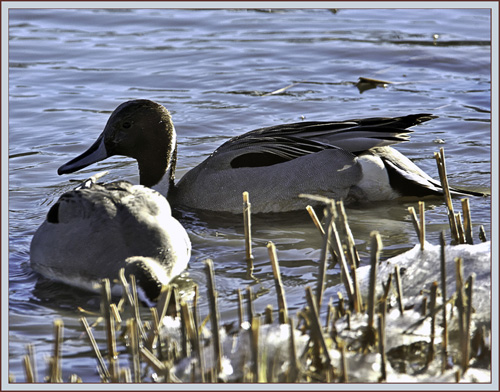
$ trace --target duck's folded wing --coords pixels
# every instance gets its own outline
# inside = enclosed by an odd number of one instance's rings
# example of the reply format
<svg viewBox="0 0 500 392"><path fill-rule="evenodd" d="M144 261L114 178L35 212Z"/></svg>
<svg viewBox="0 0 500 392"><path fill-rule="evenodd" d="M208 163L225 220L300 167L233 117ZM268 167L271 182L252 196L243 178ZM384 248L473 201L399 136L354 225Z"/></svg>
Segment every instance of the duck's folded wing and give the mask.
<svg viewBox="0 0 500 392"><path fill-rule="evenodd" d="M246 138L243 142L233 146L230 150L224 152L230 156L230 165L232 168L269 166L289 161L307 155L317 153L326 149L332 149L341 150L340 148L315 141L288 136L280 136L275 135L271 136L254 138Z"/></svg>
<svg viewBox="0 0 500 392"><path fill-rule="evenodd" d="M409 127L429 120L436 117L429 114L417 114L399 117L387 118L380 117L331 122L304 122L280 125L258 129L236 137L223 144L218 150L231 149L243 145L250 140L258 138L271 143L278 136L318 142L324 144L338 147L353 153L363 152L371 148L391 145L409 140L409 133L414 132Z"/></svg>

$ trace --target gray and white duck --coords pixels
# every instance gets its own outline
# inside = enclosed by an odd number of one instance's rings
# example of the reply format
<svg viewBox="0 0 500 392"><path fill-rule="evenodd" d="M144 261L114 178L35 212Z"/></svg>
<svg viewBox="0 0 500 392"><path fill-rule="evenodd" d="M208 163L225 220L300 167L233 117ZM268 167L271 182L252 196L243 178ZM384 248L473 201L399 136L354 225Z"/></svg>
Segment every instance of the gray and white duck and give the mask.
<svg viewBox="0 0 500 392"><path fill-rule="evenodd" d="M155 302L163 285L167 284L187 267L191 252L191 243L183 226L172 216L170 206L165 197L150 188L121 181L98 184L94 176L72 190L65 193L50 207L45 220L34 234L30 249L30 262L33 270L50 279L91 291L97 290L102 279L107 278L112 282L118 281L120 268L124 268L126 278L132 273L136 278L141 298L148 302ZM120 291L115 289L114 293L118 295ZM119 284L113 286L119 288Z"/></svg>
<svg viewBox="0 0 500 392"><path fill-rule="evenodd" d="M90 148L58 169L59 174L72 173L114 155L122 155L137 159L141 184L159 191L176 207L222 212L241 213L242 192L249 191L253 213L282 212L302 209L311 201L299 197L300 194L315 194L346 202L369 202L391 200L406 196L422 197L432 195L443 195L441 186L406 157L390 146L408 140L411 127L436 117L429 114L416 114L390 118L381 117L325 122L309 121L261 128L235 137L225 142L200 164L189 171L178 182L174 183L177 154L176 132L169 111L157 102L141 99L121 103L111 115L102 133ZM452 189L459 194L482 195L481 193Z"/></svg>

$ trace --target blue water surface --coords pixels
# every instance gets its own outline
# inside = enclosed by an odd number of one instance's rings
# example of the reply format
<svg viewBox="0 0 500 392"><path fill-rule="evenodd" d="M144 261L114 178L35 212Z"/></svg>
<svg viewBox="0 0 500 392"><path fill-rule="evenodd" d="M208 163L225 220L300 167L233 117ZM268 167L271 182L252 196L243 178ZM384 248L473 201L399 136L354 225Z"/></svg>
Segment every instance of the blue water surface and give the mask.
<svg viewBox="0 0 500 392"><path fill-rule="evenodd" d="M31 9L9 10L9 127L8 131L9 351L9 372L19 381L25 381L22 361L28 342L35 345L40 380L47 370L43 358L52 352L53 320L63 317L65 330L63 379L75 372L87 382L100 381L91 350L82 333L77 306L97 310L99 298L61 285L43 283L29 266L29 247L32 235L43 220L49 207L63 192L75 186L69 179L81 179L102 170L110 170L107 180L122 179L138 182L137 163L125 157L115 157L68 176L57 176L57 168L87 148L101 132L111 112L123 101L139 98L153 99L170 109L178 134L179 150L177 179L210 154L216 147L231 137L262 126L305 120L336 120L373 116L394 116L412 113L431 113L439 117L416 128L410 141L397 147L433 177L438 178L434 156L441 146L445 149L450 184L467 189L488 191L491 183L491 76L490 11L486 9L288 9L270 10L220 9L204 10L172 9ZM293 314L305 304L304 287L316 285L322 240L305 212L297 215L257 217L252 221L256 280L247 278L242 221L222 217L216 221L188 213L183 220L193 243L193 258L181 285L187 293L197 283L201 296L199 307L203 318L208 314L203 259L213 258L223 323L236 320L237 290L250 286L256 295L255 312L262 312L268 303L277 308L273 277L265 245L271 240L277 246L289 310ZM346 210L363 263L368 263L370 231L380 231L385 247L381 257L390 257L414 246L417 240L407 209L417 203L390 202ZM427 240L437 244L440 231L445 230L449 239L445 204L439 199L427 203ZM490 198L470 198L476 241L479 224L491 235ZM337 298L338 269L328 269L325 299ZM356 84L361 76L392 82L384 86L363 90ZM98 335L98 343L102 345L104 337Z"/></svg>

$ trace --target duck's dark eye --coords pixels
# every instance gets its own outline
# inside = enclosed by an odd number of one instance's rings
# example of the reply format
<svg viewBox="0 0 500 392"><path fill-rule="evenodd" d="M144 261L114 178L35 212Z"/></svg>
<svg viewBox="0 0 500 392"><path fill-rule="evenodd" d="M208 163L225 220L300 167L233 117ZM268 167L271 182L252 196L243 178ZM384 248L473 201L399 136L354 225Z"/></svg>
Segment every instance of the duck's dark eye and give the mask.
<svg viewBox="0 0 500 392"><path fill-rule="evenodd" d="M131 122L127 122L129 121L125 122L122 124L122 127L126 129L127 129L131 127Z"/></svg>

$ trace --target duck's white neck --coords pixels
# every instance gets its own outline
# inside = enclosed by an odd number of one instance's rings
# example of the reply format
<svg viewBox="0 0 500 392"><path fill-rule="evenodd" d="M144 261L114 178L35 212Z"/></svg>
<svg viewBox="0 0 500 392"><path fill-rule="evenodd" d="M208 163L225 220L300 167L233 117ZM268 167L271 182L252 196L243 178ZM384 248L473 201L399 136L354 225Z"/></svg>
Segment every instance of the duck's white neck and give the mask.
<svg viewBox="0 0 500 392"><path fill-rule="evenodd" d="M167 197L170 187L171 183L170 178L170 170L164 174L159 183L156 184L151 188L157 191L166 197Z"/></svg>
<svg viewBox="0 0 500 392"><path fill-rule="evenodd" d="M152 188L160 193L166 197L167 197L171 186L173 186L173 180L172 180L175 169L176 161L176 150L177 152L176 145L177 141L176 140L176 134L175 129L173 129L172 136L172 148L170 154L168 158L168 165L164 173L158 183L152 186Z"/></svg>

